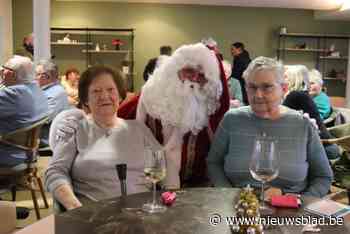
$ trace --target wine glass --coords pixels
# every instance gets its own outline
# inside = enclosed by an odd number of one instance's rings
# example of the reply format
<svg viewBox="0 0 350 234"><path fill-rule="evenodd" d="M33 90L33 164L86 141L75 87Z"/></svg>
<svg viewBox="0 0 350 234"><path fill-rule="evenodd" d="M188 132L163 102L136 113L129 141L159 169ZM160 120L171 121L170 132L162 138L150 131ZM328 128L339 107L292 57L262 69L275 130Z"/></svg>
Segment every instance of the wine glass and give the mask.
<svg viewBox="0 0 350 234"><path fill-rule="evenodd" d="M144 172L146 179L152 182L153 186L153 199L152 203L147 203L143 205L143 211L150 213L158 213L166 211L166 207L158 203L156 199L156 183L164 179L166 175L166 168L165 151L163 150L154 150L148 147L146 147L145 152L145 161Z"/></svg>
<svg viewBox="0 0 350 234"><path fill-rule="evenodd" d="M271 181L277 177L279 173L278 154L276 147L276 141L270 138L266 137L259 137L255 140L254 149L252 155L249 169L251 174L253 178L261 182L262 182L261 191L261 204L259 208L261 214L272 214L273 210L265 205L264 194L264 187L265 183Z"/></svg>

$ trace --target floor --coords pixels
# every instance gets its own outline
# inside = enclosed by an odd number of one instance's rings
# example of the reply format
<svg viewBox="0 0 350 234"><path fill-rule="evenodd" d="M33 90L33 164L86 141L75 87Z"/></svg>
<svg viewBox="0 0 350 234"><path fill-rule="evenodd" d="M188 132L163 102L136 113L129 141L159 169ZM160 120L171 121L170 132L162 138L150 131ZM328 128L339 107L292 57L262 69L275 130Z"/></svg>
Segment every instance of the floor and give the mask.
<svg viewBox="0 0 350 234"><path fill-rule="evenodd" d="M16 196L16 206L19 206L26 207L30 209L30 213L29 217L23 220L17 220L17 224L16 225L19 229L24 227L37 221L32 200L31 195L29 191L24 191L18 190ZM41 198L40 192L36 192L39 200L39 205L41 208L40 210L41 218L45 217L53 213L52 206L52 198L50 194L46 192L46 196L48 200L49 206L48 210L44 206L44 204ZM47 167L49 161L49 157L40 157L38 163L39 173L42 177L43 173ZM1 194L1 198L4 200L11 200L11 194L10 192L6 192Z"/></svg>

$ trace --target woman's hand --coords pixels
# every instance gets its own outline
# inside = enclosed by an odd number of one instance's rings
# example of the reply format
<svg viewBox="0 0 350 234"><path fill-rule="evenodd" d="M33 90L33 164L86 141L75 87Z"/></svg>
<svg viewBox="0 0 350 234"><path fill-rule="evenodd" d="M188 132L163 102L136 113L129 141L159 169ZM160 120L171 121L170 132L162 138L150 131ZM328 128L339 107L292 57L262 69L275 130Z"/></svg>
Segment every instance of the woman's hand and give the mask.
<svg viewBox="0 0 350 234"><path fill-rule="evenodd" d="M75 195L71 187L67 184L63 184L56 188L54 192L54 197L68 210L70 210L81 207L82 205L81 203Z"/></svg>

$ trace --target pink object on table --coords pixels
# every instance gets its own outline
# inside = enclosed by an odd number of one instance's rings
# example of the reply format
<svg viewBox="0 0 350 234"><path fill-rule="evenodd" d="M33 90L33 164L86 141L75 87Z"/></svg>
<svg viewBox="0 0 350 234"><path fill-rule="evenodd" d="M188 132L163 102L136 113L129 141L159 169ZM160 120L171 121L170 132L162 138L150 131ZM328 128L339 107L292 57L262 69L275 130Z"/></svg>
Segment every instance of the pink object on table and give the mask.
<svg viewBox="0 0 350 234"><path fill-rule="evenodd" d="M161 194L161 198L164 205L170 206L175 202L176 198L176 193L174 192L165 192Z"/></svg>
<svg viewBox="0 0 350 234"><path fill-rule="evenodd" d="M293 195L273 195L271 198L271 205L277 207L295 208L298 208L299 206L298 197Z"/></svg>

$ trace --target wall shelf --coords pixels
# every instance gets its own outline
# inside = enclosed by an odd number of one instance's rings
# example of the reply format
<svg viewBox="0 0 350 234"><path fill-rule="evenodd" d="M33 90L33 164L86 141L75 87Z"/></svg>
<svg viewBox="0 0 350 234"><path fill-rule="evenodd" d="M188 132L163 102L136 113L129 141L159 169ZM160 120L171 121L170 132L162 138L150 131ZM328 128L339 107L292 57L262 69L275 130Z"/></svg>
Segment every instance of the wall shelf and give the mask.
<svg viewBox="0 0 350 234"><path fill-rule="evenodd" d="M279 48L278 50L288 51L299 52L326 52L326 50L318 49L314 49L308 48L304 49L294 48Z"/></svg>
<svg viewBox="0 0 350 234"><path fill-rule="evenodd" d="M276 51L277 55L277 59L282 59L287 65L289 61L292 64L304 64L310 68L314 67L321 72L324 80L328 82L325 85L329 96L345 96L346 92L345 87L346 79L326 76L331 73L342 74L342 76L348 77L348 60L350 34L333 34L311 33L278 33L278 43ZM331 56L332 52L337 52L340 56ZM301 49L300 47L305 47L305 49Z"/></svg>
<svg viewBox="0 0 350 234"><path fill-rule="evenodd" d="M57 28L51 28L51 36L52 40L51 44L51 48L55 56L55 60L62 70L62 74L66 68L75 67L82 71L93 65L105 65L122 71L123 70L127 71L126 78L126 83L128 91L133 91L135 74L134 69L134 44L135 30L130 28ZM115 47L112 42L117 39L119 40L124 44L120 46L120 50L115 50ZM68 42L62 41L65 37L69 38ZM71 48L79 48L79 50L74 50L74 54ZM95 49L98 43L100 50Z"/></svg>
<svg viewBox="0 0 350 234"><path fill-rule="evenodd" d="M324 59L335 60L348 60L348 57L344 56L346 57L342 57L328 56L320 56L320 59Z"/></svg>
<svg viewBox="0 0 350 234"><path fill-rule="evenodd" d="M93 43L91 42L81 42L71 43L73 42L68 43L56 42L51 42L51 45L66 46L80 46L93 45Z"/></svg>
<svg viewBox="0 0 350 234"><path fill-rule="evenodd" d="M343 79L341 78L327 77L322 78L325 80L329 80L340 81L347 82Z"/></svg>
<svg viewBox="0 0 350 234"><path fill-rule="evenodd" d="M280 33L279 36L282 37L295 37L318 38L326 38L345 39L349 39L350 37L350 35L346 34L327 34L309 33Z"/></svg>
<svg viewBox="0 0 350 234"><path fill-rule="evenodd" d="M130 52L129 50L82 50L83 53L111 53L122 54L126 54Z"/></svg>

